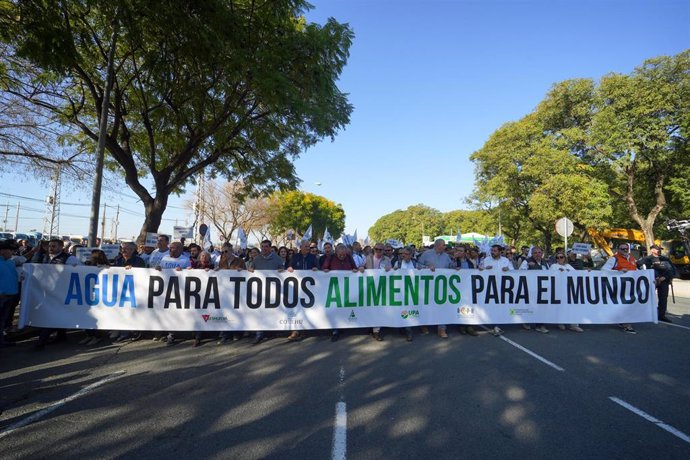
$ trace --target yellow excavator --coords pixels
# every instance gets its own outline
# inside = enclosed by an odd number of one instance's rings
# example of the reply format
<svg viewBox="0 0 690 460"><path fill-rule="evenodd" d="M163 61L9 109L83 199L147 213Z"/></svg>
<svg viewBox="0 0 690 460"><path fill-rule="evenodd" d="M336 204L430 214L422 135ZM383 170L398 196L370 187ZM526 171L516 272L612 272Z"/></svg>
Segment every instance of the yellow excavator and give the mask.
<svg viewBox="0 0 690 460"><path fill-rule="evenodd" d="M669 231L677 231L680 235L680 239L676 239L665 241L662 245L668 252L668 256L671 262L675 267L678 276L684 279L690 278L690 244L687 232L690 227L690 220L682 220L680 221L671 219L666 222L666 226Z"/></svg>

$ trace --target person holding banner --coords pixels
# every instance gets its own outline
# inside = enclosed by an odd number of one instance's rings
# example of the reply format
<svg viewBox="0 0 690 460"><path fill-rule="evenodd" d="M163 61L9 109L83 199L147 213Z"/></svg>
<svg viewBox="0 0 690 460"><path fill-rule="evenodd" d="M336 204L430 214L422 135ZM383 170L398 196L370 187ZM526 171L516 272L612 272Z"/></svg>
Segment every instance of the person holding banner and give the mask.
<svg viewBox="0 0 690 460"><path fill-rule="evenodd" d="M284 266L282 260L272 249L272 245L270 240L263 240L261 243L261 252L251 261L251 265L248 264L250 273L256 270L275 270L279 272L284 271ZM260 343L264 338L264 331L257 331L253 344L256 345Z"/></svg>
<svg viewBox="0 0 690 460"><path fill-rule="evenodd" d="M416 262L412 258L412 252L409 247L403 247L400 252L400 258L394 262L393 267L395 270L402 269L406 269L411 270L416 268ZM412 327L405 327L406 340L409 342L413 341Z"/></svg>
<svg viewBox="0 0 690 460"><path fill-rule="evenodd" d="M157 238L156 248L151 254L148 261L148 268L156 268L159 266L160 262L169 252L169 239L167 235L160 234Z"/></svg>
<svg viewBox="0 0 690 460"><path fill-rule="evenodd" d="M308 270L317 271L319 267L318 258L312 251L316 249L314 244L309 242L310 241L303 240L300 245L300 251L292 257L286 270L291 273L295 270ZM288 341L293 342L301 340L301 335L299 331L293 330L288 338Z"/></svg>
<svg viewBox="0 0 690 460"><path fill-rule="evenodd" d="M445 250L446 242L440 238L434 241L433 250L428 250L421 254L417 261L417 269L429 269L433 272L436 269L450 269L455 268L455 265ZM444 339L448 338L446 325L437 325L437 333L440 338ZM428 329L426 326L421 328L423 334L428 333Z"/></svg>
<svg viewBox="0 0 690 460"><path fill-rule="evenodd" d="M48 244L48 257L44 263L50 264L67 265L76 266L81 264L77 258L63 251L64 247L64 242L59 239L51 239ZM56 342L67 340L66 331L65 329L56 329L42 328L39 333L39 338L37 343L34 347L35 351L43 350L53 332L57 332Z"/></svg>
<svg viewBox="0 0 690 460"><path fill-rule="evenodd" d="M245 261L233 253L233 248L231 244L226 242L222 245L220 260L217 266L216 270L235 270L240 271L246 269ZM217 345L225 345L231 340L231 331L222 331L219 335ZM237 333L233 336L233 340L240 340L242 333Z"/></svg>
<svg viewBox="0 0 690 460"><path fill-rule="evenodd" d="M605 262L601 269L603 271L620 271L623 273L633 270L637 270L637 263L634 258L630 253L630 245L627 243L620 243L616 253ZM619 325L625 333L632 334L636 334L636 331L631 324L628 323L624 324L619 324Z"/></svg>
<svg viewBox="0 0 690 460"><path fill-rule="evenodd" d="M390 271L392 267L391 258L385 255L384 254L385 246L378 242L374 247L374 253L366 258L364 269L383 269L386 271ZM372 330L372 337L377 341L383 341L383 337L380 332L381 328L375 326Z"/></svg>
<svg viewBox="0 0 690 460"><path fill-rule="evenodd" d="M456 266L456 270L467 269L475 269L476 267L475 263L467 257L466 248L462 245L457 245L455 249L454 256L454 262ZM475 337L479 335L477 331L471 326L460 326L459 329L460 333L464 335L465 334Z"/></svg>
<svg viewBox="0 0 690 460"><path fill-rule="evenodd" d="M550 270L550 264L542 258L544 254L542 248L538 246L533 246L531 252L531 256L530 256L522 262L519 268L521 270ZM549 331L544 324L536 324L535 331L542 333L548 333ZM524 322L523 328L527 330L531 330L531 325Z"/></svg>
<svg viewBox="0 0 690 460"><path fill-rule="evenodd" d="M564 272L576 271L574 267L567 263L566 257L563 253L559 253L555 255L555 263L550 266L550 271L559 271ZM585 331L577 324L571 324L567 327L572 331L580 333ZM559 324L558 326L560 330L565 330L565 325Z"/></svg>
<svg viewBox="0 0 690 460"><path fill-rule="evenodd" d="M167 269L174 269L177 271L191 267L190 259L183 255L183 248L182 243L177 241L170 244L166 255L159 260L155 268L158 270ZM160 340L166 343L167 346L172 346L175 342L175 338L173 333L169 332L166 337L154 337L154 340ZM167 242L167 236L161 234L160 237L165 237ZM154 260L153 255L151 260Z"/></svg>
<svg viewBox="0 0 690 460"><path fill-rule="evenodd" d="M325 260L323 267L322 268L324 272L328 272L331 270L348 270L356 273L358 270L363 271L363 268L359 269L352 256L348 252L347 248L344 244L340 243L335 247L335 256ZM338 329L332 330L331 341L335 342L339 340L340 334Z"/></svg>
<svg viewBox="0 0 690 460"><path fill-rule="evenodd" d="M333 247L332 243L328 242L324 242L323 247L323 254L320 256L318 265L320 269L323 269L324 262L328 259L334 256Z"/></svg>
<svg viewBox="0 0 690 460"><path fill-rule="evenodd" d="M491 246L489 256L485 257L479 264L479 270L485 270L500 271L504 272L513 270L513 264L505 257L500 254L503 248L500 244L495 244ZM492 333L495 337L503 334L503 330L497 326L493 326Z"/></svg>

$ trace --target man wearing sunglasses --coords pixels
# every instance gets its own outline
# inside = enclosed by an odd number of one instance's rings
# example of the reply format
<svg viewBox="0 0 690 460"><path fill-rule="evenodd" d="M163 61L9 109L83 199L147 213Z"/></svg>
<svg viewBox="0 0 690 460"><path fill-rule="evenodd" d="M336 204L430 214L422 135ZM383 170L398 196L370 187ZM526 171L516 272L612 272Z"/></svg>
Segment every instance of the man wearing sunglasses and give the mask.
<svg viewBox="0 0 690 460"><path fill-rule="evenodd" d="M634 258L630 254L630 245L627 243L619 243L617 251L613 256L608 259L601 269L603 271L620 271L624 273L631 270L637 270L637 264ZM620 324L620 326L624 332L631 334L637 334L631 324Z"/></svg>

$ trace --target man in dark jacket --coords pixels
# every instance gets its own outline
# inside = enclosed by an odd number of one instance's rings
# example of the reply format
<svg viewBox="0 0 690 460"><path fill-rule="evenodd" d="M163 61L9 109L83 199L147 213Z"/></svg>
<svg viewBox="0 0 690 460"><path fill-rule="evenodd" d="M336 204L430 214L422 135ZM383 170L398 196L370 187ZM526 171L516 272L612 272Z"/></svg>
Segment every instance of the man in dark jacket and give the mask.
<svg viewBox="0 0 690 460"><path fill-rule="evenodd" d="M650 247L650 254L637 261L637 265L639 269L653 269L655 274L655 281L658 298L658 317L659 321L668 322L672 322L666 316L669 287L675 275L675 269L670 261L667 257L660 255L662 250L661 246L655 244Z"/></svg>

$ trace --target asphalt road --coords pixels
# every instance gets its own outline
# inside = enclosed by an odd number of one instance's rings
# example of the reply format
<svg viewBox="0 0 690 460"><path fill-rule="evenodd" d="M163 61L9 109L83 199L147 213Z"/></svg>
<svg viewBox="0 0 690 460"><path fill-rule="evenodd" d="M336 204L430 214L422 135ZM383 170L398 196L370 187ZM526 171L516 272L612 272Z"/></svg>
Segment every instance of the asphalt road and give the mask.
<svg viewBox="0 0 690 460"><path fill-rule="evenodd" d="M678 297L690 289L690 282L676 284L677 303L668 307L675 325L636 324L638 335L629 335L612 326L586 326L583 334L551 328L549 335L507 326L505 340L483 333L477 338L453 333L445 342L434 335L416 336L410 344L396 330L388 330L384 342L375 342L362 330L349 331L338 343L331 343L327 335L311 336L297 344L278 337L253 347L247 339L220 347L210 338L199 348L191 348L191 339L171 347L147 340L120 345L79 346L80 333L70 334L69 342L52 345L42 352L32 352L33 338L0 352L0 450L3 459L26 458L302 458L306 459L441 458L690 458L690 298ZM97 387L47 413L51 405L101 382ZM30 417L37 418L33 423L17 428Z"/></svg>

